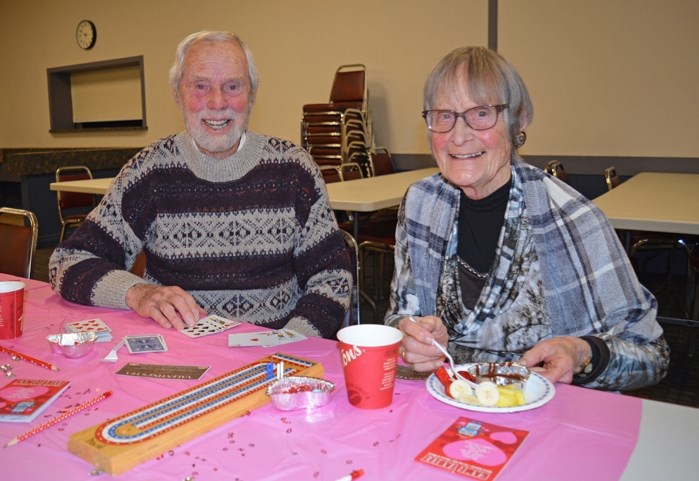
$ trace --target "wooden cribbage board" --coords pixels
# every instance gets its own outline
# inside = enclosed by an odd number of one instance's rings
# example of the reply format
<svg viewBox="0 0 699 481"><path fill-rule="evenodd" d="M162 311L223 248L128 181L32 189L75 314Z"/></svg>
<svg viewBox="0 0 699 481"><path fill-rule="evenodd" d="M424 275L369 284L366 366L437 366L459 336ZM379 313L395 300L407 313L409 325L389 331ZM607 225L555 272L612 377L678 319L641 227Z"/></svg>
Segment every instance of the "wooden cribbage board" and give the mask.
<svg viewBox="0 0 699 481"><path fill-rule="evenodd" d="M324 367L319 363L279 353L277 353L203 383L74 434L68 440L68 451L88 461L98 469L112 475L116 475L157 456L237 417L270 402L270 398L265 394L266 387L275 380L277 365L284 362L284 375L323 377Z"/></svg>

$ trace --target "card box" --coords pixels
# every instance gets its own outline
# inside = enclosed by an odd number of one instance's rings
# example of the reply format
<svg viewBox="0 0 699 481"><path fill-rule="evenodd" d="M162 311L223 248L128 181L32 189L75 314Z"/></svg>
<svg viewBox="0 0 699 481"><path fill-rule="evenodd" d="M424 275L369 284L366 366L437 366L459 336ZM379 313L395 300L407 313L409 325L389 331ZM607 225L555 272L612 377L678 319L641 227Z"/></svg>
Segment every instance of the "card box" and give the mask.
<svg viewBox="0 0 699 481"><path fill-rule="evenodd" d="M38 416L54 401L61 395L69 385L69 381L57 380L15 379L0 389L0 422L31 422Z"/></svg>

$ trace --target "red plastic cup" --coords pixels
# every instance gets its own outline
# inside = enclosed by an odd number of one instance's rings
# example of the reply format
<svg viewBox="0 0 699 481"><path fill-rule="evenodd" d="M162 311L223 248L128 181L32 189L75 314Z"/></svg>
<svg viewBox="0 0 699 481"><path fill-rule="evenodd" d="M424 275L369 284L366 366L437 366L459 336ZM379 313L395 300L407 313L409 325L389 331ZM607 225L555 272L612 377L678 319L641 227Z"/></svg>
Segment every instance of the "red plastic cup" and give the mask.
<svg viewBox="0 0 699 481"><path fill-rule="evenodd" d="M363 324L346 327L337 332L349 403L358 408L374 409L382 408L390 405L392 401L397 367L399 346L403 335L401 331L390 326L375 324Z"/></svg>
<svg viewBox="0 0 699 481"><path fill-rule="evenodd" d="M18 337L22 335L23 327L23 317L24 293L25 283L18 281L4 281L0 283L0 339L10 339Z"/></svg>

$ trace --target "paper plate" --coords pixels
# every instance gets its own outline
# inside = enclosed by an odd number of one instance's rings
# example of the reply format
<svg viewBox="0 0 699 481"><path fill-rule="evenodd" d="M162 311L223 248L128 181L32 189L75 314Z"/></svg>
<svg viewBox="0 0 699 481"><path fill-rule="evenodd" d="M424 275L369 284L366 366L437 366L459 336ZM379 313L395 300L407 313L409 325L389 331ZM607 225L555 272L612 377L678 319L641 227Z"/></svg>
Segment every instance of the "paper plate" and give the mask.
<svg viewBox="0 0 699 481"><path fill-rule="evenodd" d="M485 406L461 402L447 395L443 385L438 379L434 373L430 375L426 381L427 390L433 397L442 402L463 409L477 412L496 413L509 413L525 411L537 408L542 406L549 402L555 395L555 388L553 384L538 373L531 372L530 376L525 385L524 390L526 403L519 406L503 407ZM457 371L463 370L467 370L470 364L456 365Z"/></svg>

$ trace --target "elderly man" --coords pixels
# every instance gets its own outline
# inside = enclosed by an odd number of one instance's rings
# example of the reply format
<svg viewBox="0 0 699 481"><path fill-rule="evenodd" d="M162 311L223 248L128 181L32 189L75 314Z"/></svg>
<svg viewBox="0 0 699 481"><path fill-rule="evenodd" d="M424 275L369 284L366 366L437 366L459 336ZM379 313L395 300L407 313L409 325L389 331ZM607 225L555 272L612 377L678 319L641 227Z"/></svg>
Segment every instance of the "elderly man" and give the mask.
<svg viewBox="0 0 699 481"><path fill-rule="evenodd" d="M198 32L181 41L170 74L170 82L187 130L160 140L141 151L124 166L98 207L72 236L57 247L48 263L52 288L67 300L81 304L130 309L166 327L182 328L195 324L203 312L246 321L272 328L286 327L309 336L333 337L349 306L352 279L349 260L342 236L337 227L318 168L306 151L290 142L246 130L259 82L251 53L238 37L226 32ZM143 278L128 272L141 250L148 260Z"/></svg>

